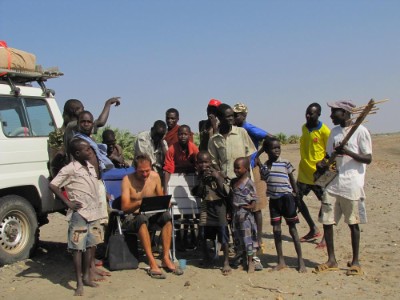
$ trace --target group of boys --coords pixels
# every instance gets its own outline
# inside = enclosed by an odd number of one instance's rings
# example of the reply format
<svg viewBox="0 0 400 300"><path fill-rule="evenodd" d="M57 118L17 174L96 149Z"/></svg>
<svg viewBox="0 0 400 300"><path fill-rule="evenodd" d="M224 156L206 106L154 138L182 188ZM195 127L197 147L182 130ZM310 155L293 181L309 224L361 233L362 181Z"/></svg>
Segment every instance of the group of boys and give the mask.
<svg viewBox="0 0 400 300"><path fill-rule="evenodd" d="M330 132L327 126L320 121L321 107L318 103L311 103L306 110L306 122L303 126L300 147L301 156L297 183L293 175L294 169L290 162L282 158L279 140L269 134L246 122L247 107L239 103L232 108L212 98L207 109L208 120L199 124L200 136L207 138L207 149L204 149L205 140L200 139L200 151L193 143L193 135L188 125L177 125L179 113L175 108L166 112L166 122L156 121L150 131L138 134L135 146L134 173L123 178L122 184L121 207L124 212L132 214L123 226L138 233L149 261L149 275L154 278L166 278L152 255L148 223L157 223L162 229L163 248L162 269L180 276L184 272L170 260L169 253L172 229L171 218L168 212L148 217L136 214L143 197L167 194L169 175L175 172L199 172L200 194L203 200L200 225L203 225L203 238L217 235L224 249L224 266L222 271L225 276L231 272L227 252L227 218L233 218L234 228L245 252L247 268L250 273L254 270L254 258L256 251L262 244L262 206L257 208L258 197L252 187L254 183L248 180L254 167L258 166L261 179L266 183L271 221L278 258L277 271L286 267L283 257L281 234L281 218L285 218L297 252L299 272L305 272L300 243L317 238L320 234L310 215L303 197L312 190L321 202L320 221L323 225L329 260L313 269L317 273L338 269L333 244L333 225L338 222L342 214L351 231L353 258L349 265L348 275L358 275L362 273L358 260L360 232L358 224L366 222L364 185L365 167L372 159L371 138L364 126L360 125L346 145L340 144L351 125L351 113L355 105L350 101L339 101L327 104L331 109L331 119L336 127ZM103 208L105 195L98 183L102 173L108 166L101 150L90 138L93 128L93 117L89 112L77 110L77 119L65 123L65 133L71 127L78 128L73 138L66 143L73 160L59 172L50 185L51 190L69 207L69 229L68 248L73 250L77 281L76 295L83 295L83 285L95 286L91 270L93 263L95 246L101 239L99 220L105 217ZM329 168L325 159L333 154L337 155L336 164L338 175L324 190L314 183L313 172ZM300 240L295 226L298 222L297 210L301 211L311 230ZM223 202L230 192L231 215ZM261 163L258 157L263 151L269 155L266 163ZM228 193L225 185L227 179L231 181ZM261 149L257 152L260 140L264 140ZM68 198L61 191L61 186L65 188Z"/></svg>

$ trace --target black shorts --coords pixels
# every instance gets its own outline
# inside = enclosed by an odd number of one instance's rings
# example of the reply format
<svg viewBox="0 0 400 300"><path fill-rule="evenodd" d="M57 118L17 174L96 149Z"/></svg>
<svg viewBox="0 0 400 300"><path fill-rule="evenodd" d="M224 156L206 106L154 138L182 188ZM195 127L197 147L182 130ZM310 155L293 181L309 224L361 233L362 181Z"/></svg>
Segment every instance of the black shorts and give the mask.
<svg viewBox="0 0 400 300"><path fill-rule="evenodd" d="M208 239L213 240L215 240L216 235L218 239L219 243L223 244L227 244L229 241L229 237L228 230L227 226L201 226L201 238L204 240Z"/></svg>
<svg viewBox="0 0 400 300"><path fill-rule="evenodd" d="M323 192L324 192L322 187L317 185L305 184L306 183L297 182L298 192L300 197L303 198L303 196L304 196L308 195L310 191L313 191L317 198L321 201L322 199Z"/></svg>
<svg viewBox="0 0 400 300"><path fill-rule="evenodd" d="M295 200L292 194L286 194L281 197L276 199L270 199L269 202L270 217L272 226L280 224L283 216L285 219L287 224L295 224L300 222L297 215L296 208Z"/></svg>
<svg viewBox="0 0 400 300"><path fill-rule="evenodd" d="M171 216L169 212L162 212L153 215L149 217L143 214L134 215L132 214L127 215L124 220L121 227L131 233L137 233L141 225L145 223L148 228L150 224L151 225L155 224L162 228L164 225L172 220Z"/></svg>

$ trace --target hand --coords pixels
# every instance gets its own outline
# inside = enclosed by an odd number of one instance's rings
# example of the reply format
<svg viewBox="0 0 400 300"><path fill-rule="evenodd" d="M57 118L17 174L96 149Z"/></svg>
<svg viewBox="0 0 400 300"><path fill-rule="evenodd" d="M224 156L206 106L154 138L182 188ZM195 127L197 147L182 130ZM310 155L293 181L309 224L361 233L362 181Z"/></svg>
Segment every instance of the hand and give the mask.
<svg viewBox="0 0 400 300"><path fill-rule="evenodd" d="M328 167L328 164L326 160L322 160L316 164L317 171L322 172L323 172L328 169L329 165Z"/></svg>
<svg viewBox="0 0 400 300"><path fill-rule="evenodd" d="M72 211L76 211L81 208L82 208L82 203L81 203L77 201L69 201L67 202L66 202L69 209L74 210Z"/></svg>
<svg viewBox="0 0 400 300"><path fill-rule="evenodd" d="M339 145L339 146L335 148L335 152L339 155L346 155L348 151L346 150L348 150L346 146L344 145Z"/></svg>
<svg viewBox="0 0 400 300"><path fill-rule="evenodd" d="M254 162L255 160L255 165L259 167L261 167L262 164L260 160L259 156L256 156Z"/></svg>
<svg viewBox="0 0 400 300"><path fill-rule="evenodd" d="M209 114L208 119L209 119L213 129L216 129L218 127L218 123L219 121L217 117L213 114Z"/></svg>
<svg viewBox="0 0 400 300"><path fill-rule="evenodd" d="M299 195L295 194L297 193L292 193L294 197L296 208L297 206L297 212L300 212L302 208L302 207Z"/></svg>
<svg viewBox="0 0 400 300"><path fill-rule="evenodd" d="M254 201L252 201L251 204L246 205L242 206L244 209L250 210L254 210L256 206L256 202Z"/></svg>
<svg viewBox="0 0 400 300"><path fill-rule="evenodd" d="M115 104L115 106L119 106L120 104L120 97L113 97L109 99L106 102L106 104L111 105Z"/></svg>

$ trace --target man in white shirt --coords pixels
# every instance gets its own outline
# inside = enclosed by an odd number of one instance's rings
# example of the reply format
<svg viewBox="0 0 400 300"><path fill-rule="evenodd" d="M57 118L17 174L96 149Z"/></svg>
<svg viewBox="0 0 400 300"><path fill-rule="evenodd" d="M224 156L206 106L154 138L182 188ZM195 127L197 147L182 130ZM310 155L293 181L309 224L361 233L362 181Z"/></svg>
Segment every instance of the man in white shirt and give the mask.
<svg viewBox="0 0 400 300"><path fill-rule="evenodd" d="M351 239L353 254L352 261L348 263L348 268L347 275L361 275L362 273L359 261L359 249L360 233L359 224L366 223L364 183L366 165L371 163L372 159L372 148L371 137L368 131L364 126L360 125L345 145L340 144L349 131L352 125L351 118L352 109L356 106L350 101L338 101L327 104L331 109L331 117L333 124L338 126L333 128L328 139L327 150L328 155L337 154L336 161L336 167L338 174L326 188L323 196L322 203L320 221L323 224L328 254L328 262L317 266L313 272L318 273L334 270L338 270L338 266L335 256L333 238L333 225L337 224L343 214L344 220L349 226L351 233ZM323 161L318 164L318 168L327 168L327 164Z"/></svg>

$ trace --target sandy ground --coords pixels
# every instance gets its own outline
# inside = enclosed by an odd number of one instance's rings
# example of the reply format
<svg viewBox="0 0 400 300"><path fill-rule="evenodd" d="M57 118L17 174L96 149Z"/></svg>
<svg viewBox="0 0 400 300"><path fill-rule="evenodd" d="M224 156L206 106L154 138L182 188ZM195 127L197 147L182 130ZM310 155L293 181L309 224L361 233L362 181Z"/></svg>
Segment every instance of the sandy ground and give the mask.
<svg viewBox="0 0 400 300"><path fill-rule="evenodd" d="M312 273L313 268L327 259L327 251L315 249L316 241L301 244L308 272L300 275L296 270L296 257L287 226L283 226L284 241L283 250L289 268L279 272L271 272L271 268L276 265L276 254L267 210L264 214L264 242L267 246L267 253L260 257L266 269L249 275L241 270L234 270L230 276L222 276L219 269L203 269L199 265L200 252L177 252L177 258L188 258L188 265L184 276L167 275L167 280L156 280L149 277L144 270L147 266L144 262L140 263L139 269L115 272L97 288L85 288L85 297L103 299L125 299L139 297L143 299L224 299L228 298L241 299L288 299L317 297L321 299L359 299L398 299L400 271L400 224L397 217L400 207L400 173L400 134L378 135L373 137L373 163L367 168L366 191L369 223L362 226L360 254L364 275L351 277L346 276L346 263L351 257L350 234L347 226L341 222L334 230L336 250L340 271L317 274ZM0 298L15 299L63 299L73 295L75 284L71 257L66 251L66 240L67 224L61 214L52 214L48 225L42 226L40 246L35 256L31 259L0 268ZM285 145L282 150L282 156L291 160L294 165L298 164L299 145ZM306 200L313 216L317 217L319 202L312 194ZM302 217L298 229L300 237L307 233L307 226Z"/></svg>

